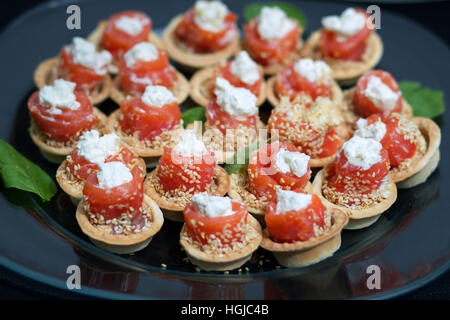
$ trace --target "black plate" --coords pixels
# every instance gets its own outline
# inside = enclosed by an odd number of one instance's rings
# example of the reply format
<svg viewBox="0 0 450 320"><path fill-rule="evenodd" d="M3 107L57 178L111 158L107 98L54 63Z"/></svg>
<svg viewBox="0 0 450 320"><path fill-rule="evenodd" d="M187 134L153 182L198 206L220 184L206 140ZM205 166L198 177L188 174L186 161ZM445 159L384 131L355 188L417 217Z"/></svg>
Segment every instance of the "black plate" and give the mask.
<svg viewBox="0 0 450 320"><path fill-rule="evenodd" d="M449 149L448 130L444 124L450 122L448 113L438 120L444 137L441 148L443 162L427 182L413 189L399 192L398 201L370 228L358 231L345 231L341 248L333 257L311 267L278 270L271 254L260 249L246 266L250 272L225 274L217 273L197 273L192 265L183 261L184 255L178 244L179 224L168 221L146 249L133 255L118 256L96 248L80 231L74 219L75 209L61 190L49 204L43 204L27 193L3 190L6 197L0 197L1 212L0 235L0 263L26 276L59 288L66 288L66 270L69 265L80 265L82 272L82 293L109 298L242 298L251 299L274 298L353 298L357 297L386 298L407 292L424 284L448 269L450 262L450 239L448 229L450 222L447 197L450 186L450 172L445 163ZM127 9L143 10L153 18L155 28L161 30L173 16L187 9L185 1L171 1L170 5L131 0L125 1L80 1L82 16L82 30L72 31L65 28L66 6L42 5L21 16L6 29L0 37L0 60L2 64L0 137L11 142L19 151L53 175L57 167L46 162L32 143L27 132L29 120L25 102L34 89L32 78L33 70L40 61L57 54L63 44L69 43L72 37L78 35L85 36L95 27L97 22L113 13ZM391 71L397 79L419 80L424 84L443 91L449 96L448 78L450 67L447 61L450 51L438 38L420 26L404 18L382 10L382 28L379 32L385 44L385 53L379 67ZM309 20L308 33L318 28L322 16L341 12L347 5L301 1L301 7ZM378 265L381 270L381 290L369 290L366 285L367 269L371 265ZM233 11L241 13L244 5L243 1L226 1ZM108 100L101 108L110 112L116 106ZM35 207L26 211L13 203ZM166 270L161 269L162 262L168 266Z"/></svg>

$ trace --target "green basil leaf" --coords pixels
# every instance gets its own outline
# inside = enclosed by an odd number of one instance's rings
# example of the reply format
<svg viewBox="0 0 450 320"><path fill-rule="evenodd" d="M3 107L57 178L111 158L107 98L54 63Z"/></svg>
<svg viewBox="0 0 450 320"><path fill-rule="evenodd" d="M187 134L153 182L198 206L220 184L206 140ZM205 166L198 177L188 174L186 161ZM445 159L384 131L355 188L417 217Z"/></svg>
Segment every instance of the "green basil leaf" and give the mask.
<svg viewBox="0 0 450 320"><path fill-rule="evenodd" d="M298 21L301 27L305 30L307 25L307 21L306 17L302 12L302 11L293 5L288 3L281 2L275 1L276 2L258 3L252 3L248 5L244 8L244 16L247 22L258 16L260 12L264 6L272 7L276 6L280 8L289 17L293 19Z"/></svg>
<svg viewBox="0 0 450 320"><path fill-rule="evenodd" d="M49 175L36 165L20 154L17 150L7 143L0 139L0 174L3 180L4 186L7 188L14 188L34 193L40 196L43 201L48 201L55 195L57 188L53 180Z"/></svg>
<svg viewBox="0 0 450 320"><path fill-rule="evenodd" d="M403 97L412 107L414 116L430 118L434 118L440 115L445 111L445 107L443 97L443 92L436 90L423 86L419 82L407 81L401 81L398 83Z"/></svg>
<svg viewBox="0 0 450 320"><path fill-rule="evenodd" d="M251 153L259 148L264 145L270 142L270 138L266 141L257 141L250 145L244 148L239 149L235 154L226 161L224 168L228 174L236 173L243 169L246 169L249 163L249 158Z"/></svg>
<svg viewBox="0 0 450 320"><path fill-rule="evenodd" d="M187 125L196 121L202 121L202 122L206 120L205 109L204 107L194 107L187 110L182 114L183 126L186 127Z"/></svg>

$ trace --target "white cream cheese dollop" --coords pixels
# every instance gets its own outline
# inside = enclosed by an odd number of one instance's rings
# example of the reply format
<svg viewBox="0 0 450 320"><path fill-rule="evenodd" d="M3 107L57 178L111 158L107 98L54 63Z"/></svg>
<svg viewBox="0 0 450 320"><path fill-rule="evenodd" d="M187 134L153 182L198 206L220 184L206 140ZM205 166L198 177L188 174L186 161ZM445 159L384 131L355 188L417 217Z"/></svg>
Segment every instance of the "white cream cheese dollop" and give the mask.
<svg viewBox="0 0 450 320"><path fill-rule="evenodd" d="M143 95L141 96L142 102L149 106L156 107L162 107L166 105L177 101L172 92L163 86L156 86L151 85L147 86Z"/></svg>
<svg viewBox="0 0 450 320"><path fill-rule="evenodd" d="M109 66L112 60L112 55L108 51L104 50L97 52L94 44L80 37L74 37L71 46L69 47L73 58L74 63L83 65L94 70L97 74L102 75L106 74Z"/></svg>
<svg viewBox="0 0 450 320"><path fill-rule="evenodd" d="M280 8L275 6L276 7L263 7L260 14L258 18L258 22L257 29L259 34L263 39L268 40L281 39L285 36L296 27L296 24L287 17L284 11L283 12Z"/></svg>
<svg viewBox="0 0 450 320"><path fill-rule="evenodd" d="M126 165L121 162L116 161L112 162L103 163L99 164L99 170L97 174L98 182L100 188L105 189L110 189L121 185L130 182L133 178L130 170Z"/></svg>
<svg viewBox="0 0 450 320"><path fill-rule="evenodd" d="M276 214L281 214L289 211L296 210L301 210L307 208L311 204L312 196L309 194L294 192L295 191L283 190L278 188L276 192L277 196Z"/></svg>
<svg viewBox="0 0 450 320"><path fill-rule="evenodd" d="M256 106L257 98L248 90L244 88L240 88L234 87L226 80L222 78L218 77L216 80L216 87L214 91L217 98L217 103L222 107L224 111L233 116L239 118L245 118L257 114L258 110Z"/></svg>
<svg viewBox="0 0 450 320"><path fill-rule="evenodd" d="M234 214L232 207L232 200L228 197L213 196L202 194L194 194L191 201L193 206L197 209L200 213L209 217L217 217L226 216Z"/></svg>
<svg viewBox="0 0 450 320"><path fill-rule="evenodd" d="M260 79L260 74L258 69L258 65L252 60L246 51L241 51L234 61L232 62L230 67L231 73L237 77L243 82L249 85L252 85Z"/></svg>
<svg viewBox="0 0 450 320"><path fill-rule="evenodd" d="M355 135L351 139L344 143L343 147L343 151L349 162L351 164L355 166L360 167L364 170L368 170L373 165L381 161L381 157L380 153L382 149L382 145L377 141L373 139L362 138L362 137Z"/></svg>
<svg viewBox="0 0 450 320"><path fill-rule="evenodd" d="M348 8L339 16L333 15L322 18L321 22L323 27L328 30L336 32L345 37L351 36L355 34L365 26L366 22L366 16L352 8Z"/></svg>
<svg viewBox="0 0 450 320"><path fill-rule="evenodd" d="M92 163L100 164L104 162L109 156L113 156L119 152L121 148L120 143L120 138L114 133L108 134L100 137L100 133L96 130L92 130L84 133L80 138L77 145L78 154L87 160Z"/></svg>
<svg viewBox="0 0 450 320"><path fill-rule="evenodd" d="M68 109L75 110L80 107L80 103L76 99L74 92L76 85L75 83L61 79L58 79L54 81L53 85L47 85L40 89L39 94L39 103L43 105L47 105L51 106L49 112L53 114L61 114L63 109L67 108Z"/></svg>

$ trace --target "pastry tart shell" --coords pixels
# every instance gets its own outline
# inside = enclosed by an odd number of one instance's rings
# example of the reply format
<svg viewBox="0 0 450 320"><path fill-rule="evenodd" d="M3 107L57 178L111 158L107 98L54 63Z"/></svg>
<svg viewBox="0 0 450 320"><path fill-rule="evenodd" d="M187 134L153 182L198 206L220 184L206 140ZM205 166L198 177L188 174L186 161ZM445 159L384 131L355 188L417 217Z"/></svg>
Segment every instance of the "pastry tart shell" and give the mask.
<svg viewBox="0 0 450 320"><path fill-rule="evenodd" d="M214 65L221 61L226 60L232 55L237 53L240 49L239 36L238 32L228 45L219 51L211 53L196 53L191 50L179 40L175 36L175 30L183 17L181 14L172 19L171 21L165 29L162 38L163 44L169 56L181 66L190 71Z"/></svg>
<svg viewBox="0 0 450 320"><path fill-rule="evenodd" d="M161 209L164 215L164 217L172 221L180 222L184 222L184 206L177 203L177 201L170 201L164 198L154 187L151 180L156 174L156 168L147 175L144 181L144 193L148 196L155 201L155 202ZM222 167L216 165L213 180L217 187L212 195L223 196L229 191L230 187L230 177Z"/></svg>
<svg viewBox="0 0 450 320"><path fill-rule="evenodd" d="M254 229L250 232L254 233L255 237L249 240L245 247L239 249L228 253L219 254L215 253L208 253L193 245L182 236L186 233L186 228L184 224L180 234L180 243L184 249L191 263L207 271L226 271L236 269L240 267L245 263L250 260L253 252L256 251L260 244L262 237L262 230L257 220L250 215L248 215L247 222L249 228Z"/></svg>
<svg viewBox="0 0 450 320"><path fill-rule="evenodd" d="M40 63L34 72L34 81L36 86L40 89L46 85L51 85L57 78L57 71L59 62L59 58L55 57L46 60ZM93 90L93 92L88 93L89 100L95 105L101 103L109 97L112 85L112 81L110 76L106 74L103 79L99 86Z"/></svg>
<svg viewBox="0 0 450 320"><path fill-rule="evenodd" d="M77 221L83 233L87 235L96 246L111 252L121 254L127 254L135 252L146 247L153 237L162 227L164 220L161 210L159 208L152 199L144 195L144 202L151 212L152 217L152 221L148 229L144 231L127 235L119 234L112 234L107 230L102 230L91 223L84 209L84 200L81 201L77 207L76 216Z"/></svg>
<svg viewBox="0 0 450 320"><path fill-rule="evenodd" d="M65 159L67 155L71 153L74 147L58 147L52 146L46 143L40 136L40 135L35 132L35 130L40 130L32 125L29 130L31 138L36 146L38 147L41 153L45 159L52 163L58 164L62 163ZM98 109L94 106L93 112L100 121L98 129L101 131L103 131L107 121L107 117Z"/></svg>
<svg viewBox="0 0 450 320"><path fill-rule="evenodd" d="M317 173L312 184L312 193L317 195L321 200L324 206L329 209L337 209L342 211L348 215L350 220L345 229L358 229L367 227L376 222L381 214L390 208L397 198L397 189L395 183L391 177L383 190L389 192L388 196L375 204L364 208L350 208L337 204L335 204L328 200L323 194L322 189L324 177L324 169L323 169Z"/></svg>
<svg viewBox="0 0 450 320"><path fill-rule="evenodd" d="M331 219L331 226L322 234L305 241L298 241L290 243L280 243L276 242L271 239L266 228L263 232L263 238L261 243L261 247L273 253L280 265L287 267L303 267L317 263L331 256L340 248L341 242L341 230L347 225L349 218L343 211L332 208L330 209Z"/></svg>
<svg viewBox="0 0 450 320"><path fill-rule="evenodd" d="M359 77L366 72L374 68L380 60L383 54L383 44L379 35L373 32L367 41L366 51L364 52L362 61L339 61L341 60L327 58L322 56L319 46L320 40L320 31L313 32L303 47L302 52L302 57L312 58L314 60L324 60L331 67L333 78L341 85L348 86L354 84Z"/></svg>
<svg viewBox="0 0 450 320"><path fill-rule="evenodd" d="M192 99L198 104L205 107L209 103L212 98L210 92L210 90L213 84L213 80L212 78L216 67L209 67L200 70L195 73L191 78L190 83L190 95ZM262 81L260 91L257 97L257 101L256 105L259 106L263 104L266 98L266 85L265 81Z"/></svg>

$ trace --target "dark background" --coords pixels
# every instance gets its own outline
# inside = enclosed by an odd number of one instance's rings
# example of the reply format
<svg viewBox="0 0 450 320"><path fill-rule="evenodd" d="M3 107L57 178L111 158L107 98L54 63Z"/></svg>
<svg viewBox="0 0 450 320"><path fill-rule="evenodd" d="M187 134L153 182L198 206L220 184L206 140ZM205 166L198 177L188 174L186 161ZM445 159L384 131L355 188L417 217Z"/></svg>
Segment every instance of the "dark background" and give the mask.
<svg viewBox="0 0 450 320"><path fill-rule="evenodd" d="M424 1L417 3L419 1L389 0L383 7L414 20L441 37L449 45L450 20L448 16L450 13L450 1ZM23 277L0 266L0 299L52 299L56 298L77 299L84 298L83 296L73 293L54 289ZM450 299L450 271L448 271L427 285L408 294L400 297L399 299ZM40 0L11 0L9 1L0 1L0 31L2 29L24 11L44 1ZM365 1L365 7L368 3L377 5L377 1ZM168 2L157 1L163 5L167 5ZM59 0L58 2L65 2L70 3L70 1ZM414 41L413 34L410 39Z"/></svg>

